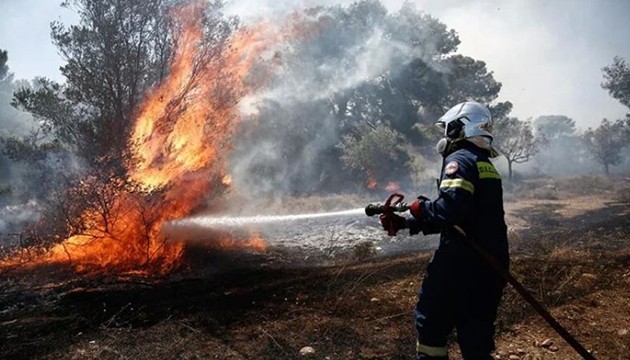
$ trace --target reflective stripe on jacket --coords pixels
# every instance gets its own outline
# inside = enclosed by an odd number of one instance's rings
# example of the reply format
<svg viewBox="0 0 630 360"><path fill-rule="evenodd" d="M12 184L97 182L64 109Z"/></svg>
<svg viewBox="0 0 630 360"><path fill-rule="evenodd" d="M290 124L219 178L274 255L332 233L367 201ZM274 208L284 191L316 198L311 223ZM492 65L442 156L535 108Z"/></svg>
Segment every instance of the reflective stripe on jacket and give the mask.
<svg viewBox="0 0 630 360"><path fill-rule="evenodd" d="M423 230L425 234L439 230L441 234L441 247L443 247L455 237L461 236L451 226L456 225L461 227L470 239L478 243L507 266L508 258L507 229L504 219L503 196L501 178L494 165L490 162L487 151L479 148L465 141L459 149L448 155L444 161L441 173L438 198L432 201L425 201L422 205L422 211L423 221L426 225Z"/></svg>

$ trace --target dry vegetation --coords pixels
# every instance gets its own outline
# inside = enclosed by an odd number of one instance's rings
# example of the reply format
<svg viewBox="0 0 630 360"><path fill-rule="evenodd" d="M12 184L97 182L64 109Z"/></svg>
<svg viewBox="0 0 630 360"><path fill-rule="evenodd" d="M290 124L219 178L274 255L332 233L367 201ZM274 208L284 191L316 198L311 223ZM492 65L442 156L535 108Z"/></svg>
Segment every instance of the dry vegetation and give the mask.
<svg viewBox="0 0 630 360"><path fill-rule="evenodd" d="M116 359L195 358L230 359L409 359L413 353L414 338L410 311L415 301L421 276L431 253L415 253L386 258L374 258L373 248L367 242L353 249L354 262L345 261L331 266L306 266L300 261L291 261L293 254L273 249L262 255L240 253L207 253L190 258L192 266L165 279L129 278L125 279L68 277L39 274L3 274L0 304L0 358ZM599 178L584 178L529 180L514 186L510 193L520 192L524 200L507 204L508 219L527 225L510 232L514 273L598 359L630 359L630 216L626 197L630 183ZM576 359L577 355L549 328L515 292L510 289L506 292L499 314L496 357L502 359ZM555 185L556 197L541 196L538 191L548 185ZM304 346L311 346L316 353L302 356L299 352ZM453 343L451 356L458 359L457 346Z"/></svg>

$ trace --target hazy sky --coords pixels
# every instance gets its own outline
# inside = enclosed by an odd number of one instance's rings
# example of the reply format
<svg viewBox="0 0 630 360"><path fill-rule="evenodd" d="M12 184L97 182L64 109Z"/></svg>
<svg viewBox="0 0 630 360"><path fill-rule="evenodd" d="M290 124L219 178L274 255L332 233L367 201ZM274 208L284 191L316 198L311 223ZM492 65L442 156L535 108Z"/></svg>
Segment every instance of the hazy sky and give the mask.
<svg viewBox="0 0 630 360"><path fill-rule="evenodd" d="M462 42L458 52L486 62L488 67L503 84L500 99L513 101L514 107L513 114L523 119L540 115L561 114L572 117L581 128L596 124L604 117L613 119L622 117L628 111L601 88L602 75L601 68L610 63L616 54L630 60L630 0L514 0L510 1L488 0L467 1L457 0L417 0L409 2L439 19L459 33ZM65 22L76 22L76 17L70 10L59 8L60 0L0 0L0 49L9 50L9 67L18 79L28 79L41 75L63 81L58 69L63 62L50 42L49 21L60 19ZM258 18L319 4L347 4L353 2L345 0L226 0L228 13L240 15L251 22ZM397 11L403 0L381 0L392 11Z"/></svg>

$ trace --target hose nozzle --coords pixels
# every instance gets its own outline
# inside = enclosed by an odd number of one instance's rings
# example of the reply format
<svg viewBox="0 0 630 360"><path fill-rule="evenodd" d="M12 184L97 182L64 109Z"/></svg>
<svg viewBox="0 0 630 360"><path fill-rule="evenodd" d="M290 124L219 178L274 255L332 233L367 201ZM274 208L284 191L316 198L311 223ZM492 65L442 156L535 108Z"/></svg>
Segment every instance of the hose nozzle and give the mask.
<svg viewBox="0 0 630 360"><path fill-rule="evenodd" d="M366 205L365 212L367 216L371 217L375 215L383 214L385 211L398 212L404 212L410 209L407 203L402 202L395 204L391 204L387 207L383 204L378 203Z"/></svg>

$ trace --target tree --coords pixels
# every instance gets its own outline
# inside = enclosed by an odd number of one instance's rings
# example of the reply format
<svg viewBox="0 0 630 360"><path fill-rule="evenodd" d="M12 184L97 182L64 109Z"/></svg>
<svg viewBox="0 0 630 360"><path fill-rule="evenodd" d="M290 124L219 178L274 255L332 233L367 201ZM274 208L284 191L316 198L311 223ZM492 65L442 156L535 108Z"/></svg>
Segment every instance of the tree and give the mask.
<svg viewBox="0 0 630 360"><path fill-rule="evenodd" d="M8 65L7 66L8 58L8 54L6 50L0 50L0 86L4 87L5 84L10 81L10 77Z"/></svg>
<svg viewBox="0 0 630 360"><path fill-rule="evenodd" d="M57 21L51 24L52 40L67 63L60 69L67 81L63 86L47 79L37 79L34 88L21 89L15 93L14 106L31 113L44 125L43 131L76 153L94 168L114 169L118 173L124 172L124 164L132 120L144 93L166 75L174 43L182 31L169 20L170 5L178 2L167 0L67 0L62 5L76 9L81 23L67 27ZM224 44L233 27L212 11L207 11L205 21L205 46L213 50Z"/></svg>
<svg viewBox="0 0 630 360"><path fill-rule="evenodd" d="M621 119L611 123L608 119L603 119L599 127L595 129L590 128L585 132L584 137L585 143L589 151L595 160L604 166L605 175L609 175L609 165L619 165L624 159L620 156L622 148L627 147L628 135L626 125Z"/></svg>
<svg viewBox="0 0 630 360"><path fill-rule="evenodd" d="M173 99L159 101L168 109L167 114L159 117L159 128L154 134L173 126L174 120L188 104L189 95L202 93L197 85L209 78L204 76L205 71L224 61L231 50L227 48L227 40L237 24L233 21L224 19L211 2L192 2L186 6L169 6L185 3L177 0L68 0L63 5L75 8L80 17L80 24L67 27L57 22L51 24L53 42L67 63L60 69L67 80L62 84L41 78L15 92L13 104L18 109L27 111L35 117L38 126L28 136L9 136L4 138L5 151L11 158L28 166L56 166L55 170L44 174L60 176L59 181L49 181L50 177L41 179L32 189L43 189L52 183L60 187L40 197L52 210L44 215L45 220L60 223L56 231L40 227L37 236L48 241L57 241L69 237L64 209L53 206L58 202L63 203L72 202L77 214L86 214L92 218L86 221L97 232L101 224L107 225L123 218L120 212L95 212L103 199L97 197L92 203L89 197L79 198L70 196L71 190L82 182L77 178L90 179L90 189L110 189L118 198L114 201L135 202L142 211L136 219L150 222L152 228L155 223L144 209L152 207L151 211L160 211L159 207L151 204L165 204L166 192L161 189L148 191L128 179L127 170L133 168L130 134L144 95L170 71L169 62L179 48L174 45L180 40L195 49L194 56L186 57L191 71L184 71L184 84L171 91ZM211 94L204 92L203 101L224 101L231 106L236 89L229 76L225 76L226 81L210 82L219 89ZM128 222L119 228L135 232L133 222ZM114 243L124 243L124 239L111 232ZM202 114L199 119L210 122L213 117L209 114ZM81 173L70 171L77 162L81 164ZM62 154L56 158L51 158L54 151ZM74 175L68 179L60 177L69 173ZM179 21L172 20L174 13ZM204 134L209 132L204 126ZM88 219L84 216L76 219Z"/></svg>
<svg viewBox="0 0 630 360"><path fill-rule="evenodd" d="M540 116L533 121L533 127L543 135L550 141L557 139L563 136L572 136L575 132L575 121L568 117L563 115L547 115L543 116Z"/></svg>
<svg viewBox="0 0 630 360"><path fill-rule="evenodd" d="M614 59L612 64L603 68L604 82L600 85L608 91L611 96L619 101L628 108L630 108L630 67L626 61L622 58L617 56Z"/></svg>
<svg viewBox="0 0 630 360"><path fill-rule="evenodd" d="M575 122L569 117L562 115L545 115L537 118L533 123L534 129L545 138L548 142L545 150L536 155L535 159L539 166L541 171L547 174L561 175L585 173L588 172L590 157L587 150L583 145L583 140L576 132Z"/></svg>
<svg viewBox="0 0 630 360"><path fill-rule="evenodd" d="M10 107L10 102L14 88L13 79L13 74L9 71L8 60L8 51L0 49L0 137L2 134L2 128L6 127L5 122L7 118L12 117L15 110Z"/></svg>
<svg viewBox="0 0 630 360"><path fill-rule="evenodd" d="M539 134L535 134L533 130L530 122L520 120L514 117L509 117L495 122L493 132L495 136L494 145L497 150L505 157L508 163L509 179L513 179L513 164L520 164L528 161L541 150L542 146L546 144L546 140Z"/></svg>
<svg viewBox="0 0 630 360"><path fill-rule="evenodd" d="M368 179L369 185L367 186L374 187L378 183L382 183L397 177L408 160L401 146L403 138L399 133L392 129L386 124L380 123L374 126L367 123L359 123L353 134L345 135L338 146L342 152L341 160L346 167L362 174Z"/></svg>
<svg viewBox="0 0 630 360"><path fill-rule="evenodd" d="M434 157L433 144L434 121L455 101L471 99L487 102L496 100L500 86L483 62L454 54L459 43L458 35L443 23L407 4L398 12L389 14L379 1L363 0L348 6L316 7L305 11L307 16L292 25L299 29L309 29L307 41L301 36L290 38L277 54L281 64L261 95L269 97L261 101L254 115L256 121L250 137L241 139L236 145L233 167L246 173L240 178L257 180L244 185L251 190L296 193L327 191L353 185L353 176L365 176L365 172L347 166L341 159L348 137L359 139L357 129L371 129L383 124L400 135L401 145L413 145L414 157ZM400 153L402 165L408 155ZM266 182L259 181L264 173ZM270 151L260 151L263 146Z"/></svg>
<svg viewBox="0 0 630 360"><path fill-rule="evenodd" d="M466 56L457 54L447 58L444 64L448 70L445 73L449 91L444 100L445 107L449 107L461 102L473 99L481 103L489 103L496 99L501 88L502 84L494 79L492 72L487 70L485 62L476 60Z"/></svg>
<svg viewBox="0 0 630 360"><path fill-rule="evenodd" d="M28 153L23 155L30 158L34 161L25 161L22 166L16 166L12 154L16 148L14 143L8 140L31 136L29 133L34 125L31 116L17 110L11 106L11 101L16 85L8 64L9 57L7 51L0 50L0 183L0 187L10 188L12 192L3 198L6 202L16 204L36 198L40 194L39 190L45 188L49 184L45 181L30 189L28 185L37 178L41 180L39 175L43 174L41 161L41 156L33 156L42 149L29 147L30 142L26 141L24 145Z"/></svg>

